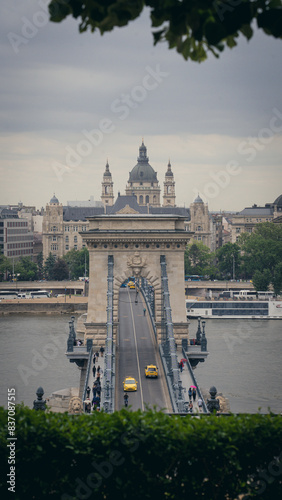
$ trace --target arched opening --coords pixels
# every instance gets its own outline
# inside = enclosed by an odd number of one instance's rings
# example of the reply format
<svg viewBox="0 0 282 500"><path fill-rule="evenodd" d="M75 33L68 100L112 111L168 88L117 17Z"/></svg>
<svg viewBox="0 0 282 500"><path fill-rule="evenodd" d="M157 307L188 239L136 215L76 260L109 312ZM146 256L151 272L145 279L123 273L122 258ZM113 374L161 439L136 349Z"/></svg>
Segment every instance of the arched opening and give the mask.
<svg viewBox="0 0 282 500"><path fill-rule="evenodd" d="M143 195L140 195L139 198L139 203L140 205L143 204Z"/></svg>
<svg viewBox="0 0 282 500"><path fill-rule="evenodd" d="M146 195L146 198L145 203L148 204L149 202L149 195Z"/></svg>

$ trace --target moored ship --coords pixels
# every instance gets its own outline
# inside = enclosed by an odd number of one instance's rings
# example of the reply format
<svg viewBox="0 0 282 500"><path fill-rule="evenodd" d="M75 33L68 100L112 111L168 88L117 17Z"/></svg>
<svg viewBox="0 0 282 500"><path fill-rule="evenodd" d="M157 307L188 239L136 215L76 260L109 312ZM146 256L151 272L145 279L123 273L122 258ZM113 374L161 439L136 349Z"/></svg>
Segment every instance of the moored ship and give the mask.
<svg viewBox="0 0 282 500"><path fill-rule="evenodd" d="M230 319L282 319L282 301L276 300L204 300L186 299L186 304L187 318L196 318L200 316L206 319L213 319L217 318Z"/></svg>

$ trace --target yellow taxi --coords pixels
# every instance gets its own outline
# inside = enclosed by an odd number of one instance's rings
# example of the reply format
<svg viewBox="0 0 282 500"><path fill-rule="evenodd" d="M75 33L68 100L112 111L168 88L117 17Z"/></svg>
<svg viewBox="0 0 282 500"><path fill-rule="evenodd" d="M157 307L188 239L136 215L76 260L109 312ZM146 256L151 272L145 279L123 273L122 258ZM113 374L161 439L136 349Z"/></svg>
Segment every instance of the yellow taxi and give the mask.
<svg viewBox="0 0 282 500"><path fill-rule="evenodd" d="M124 391L128 392L129 391L137 391L137 385L138 383L135 378L131 377L126 377L123 382L123 387Z"/></svg>
<svg viewBox="0 0 282 500"><path fill-rule="evenodd" d="M135 283L133 281L129 281L128 284L129 289L135 289Z"/></svg>
<svg viewBox="0 0 282 500"><path fill-rule="evenodd" d="M151 378L157 378L158 376L158 368L154 365L150 364L145 367L145 376Z"/></svg>

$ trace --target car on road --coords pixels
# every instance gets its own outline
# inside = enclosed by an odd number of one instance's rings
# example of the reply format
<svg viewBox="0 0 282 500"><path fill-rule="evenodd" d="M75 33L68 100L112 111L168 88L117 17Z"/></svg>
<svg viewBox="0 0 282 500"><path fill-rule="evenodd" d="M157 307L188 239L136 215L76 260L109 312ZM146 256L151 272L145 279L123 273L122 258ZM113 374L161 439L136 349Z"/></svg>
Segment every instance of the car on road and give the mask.
<svg viewBox="0 0 282 500"><path fill-rule="evenodd" d="M145 376L149 378L157 378L158 376L158 367L157 369L156 365L150 364L145 367Z"/></svg>
<svg viewBox="0 0 282 500"><path fill-rule="evenodd" d="M134 377L126 377L123 382L123 388L125 392L133 391L137 391L137 385L138 383Z"/></svg>

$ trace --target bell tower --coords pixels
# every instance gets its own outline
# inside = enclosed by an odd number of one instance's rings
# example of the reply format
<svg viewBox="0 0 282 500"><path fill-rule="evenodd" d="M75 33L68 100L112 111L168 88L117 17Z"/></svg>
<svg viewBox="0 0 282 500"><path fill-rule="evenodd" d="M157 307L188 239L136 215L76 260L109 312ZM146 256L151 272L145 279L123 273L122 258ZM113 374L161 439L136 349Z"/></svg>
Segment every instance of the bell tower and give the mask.
<svg viewBox="0 0 282 500"><path fill-rule="evenodd" d="M163 207L175 207L176 196L175 195L175 183L173 173L171 169L171 164L169 160L167 168L167 171L165 175L164 187L163 200Z"/></svg>
<svg viewBox="0 0 282 500"><path fill-rule="evenodd" d="M107 161L104 174L103 173L102 190L101 200L103 203L105 208L107 206L112 206L114 203L113 184L112 177L111 173L109 169L109 165L108 161Z"/></svg>

